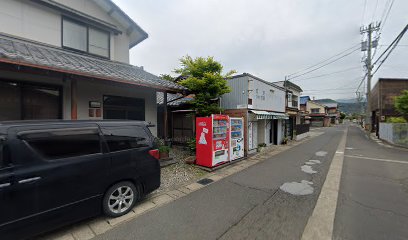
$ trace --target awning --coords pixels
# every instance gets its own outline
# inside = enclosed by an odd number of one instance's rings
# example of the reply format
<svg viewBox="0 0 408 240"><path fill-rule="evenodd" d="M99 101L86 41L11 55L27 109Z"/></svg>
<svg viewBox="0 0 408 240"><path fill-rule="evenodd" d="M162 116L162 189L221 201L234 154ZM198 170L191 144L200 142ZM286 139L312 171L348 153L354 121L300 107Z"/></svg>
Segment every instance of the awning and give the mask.
<svg viewBox="0 0 408 240"><path fill-rule="evenodd" d="M289 117L284 113L280 113L265 111L251 110L249 111L253 113L257 116L256 117L258 120L263 119L289 119Z"/></svg>

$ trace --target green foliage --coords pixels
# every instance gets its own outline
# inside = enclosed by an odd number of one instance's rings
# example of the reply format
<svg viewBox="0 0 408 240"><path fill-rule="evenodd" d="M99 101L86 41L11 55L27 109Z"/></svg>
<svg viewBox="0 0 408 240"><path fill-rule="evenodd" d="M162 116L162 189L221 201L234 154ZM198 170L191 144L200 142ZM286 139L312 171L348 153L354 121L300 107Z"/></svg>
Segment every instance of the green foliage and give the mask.
<svg viewBox="0 0 408 240"><path fill-rule="evenodd" d="M178 83L189 89L195 96L194 100L190 102L190 103L196 111L197 116L208 116L212 114L221 112L222 110L219 106L218 100L220 96L231 91L230 87L227 84L227 79L236 71L231 71L224 75L222 74L223 66L211 57L204 58L200 57L194 59L189 56L184 56L180 61L181 68L175 69L175 73L188 77Z"/></svg>
<svg viewBox="0 0 408 240"><path fill-rule="evenodd" d="M408 115L408 90L404 90L401 95L395 98L395 100L394 105L397 111L404 115Z"/></svg>
<svg viewBox="0 0 408 240"><path fill-rule="evenodd" d="M166 74L160 74L159 76L161 79L169 81L174 82L176 78L171 76L172 75Z"/></svg>
<svg viewBox="0 0 408 240"><path fill-rule="evenodd" d="M407 121L402 117L390 117L389 119L388 117L386 122L389 123L407 123Z"/></svg>
<svg viewBox="0 0 408 240"><path fill-rule="evenodd" d="M158 149L160 153L165 153L165 152L169 153L171 148L169 146L163 145L161 147L160 145Z"/></svg>
<svg viewBox="0 0 408 240"><path fill-rule="evenodd" d="M341 112L340 115L340 119L345 119L346 118L346 114Z"/></svg>
<svg viewBox="0 0 408 240"><path fill-rule="evenodd" d="M187 143L187 145L191 155L195 155L196 151L196 138L194 137L190 139Z"/></svg>
<svg viewBox="0 0 408 240"><path fill-rule="evenodd" d="M262 143L258 144L258 147L266 147L267 146L266 143Z"/></svg>

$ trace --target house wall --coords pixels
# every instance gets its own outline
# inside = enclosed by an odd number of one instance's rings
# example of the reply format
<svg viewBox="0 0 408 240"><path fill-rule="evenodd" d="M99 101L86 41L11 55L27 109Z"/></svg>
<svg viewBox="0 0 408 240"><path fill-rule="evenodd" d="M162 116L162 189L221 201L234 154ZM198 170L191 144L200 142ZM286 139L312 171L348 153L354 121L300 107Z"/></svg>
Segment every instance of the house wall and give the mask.
<svg viewBox="0 0 408 240"><path fill-rule="evenodd" d="M62 17L60 13L56 11L31 1L23 0L1 0L0 15L0 33L4 33L10 35L35 41L51 45L58 47L62 47ZM116 35L111 34L110 38L111 48L111 59L129 64L129 37L117 22L92 1L84 0L56 0L56 1L81 12L117 26L123 33Z"/></svg>
<svg viewBox="0 0 408 240"><path fill-rule="evenodd" d="M248 107L248 76L240 76L242 77L233 78L228 80L227 83L229 87L230 85L231 91L232 92L222 95L221 105L223 109L243 109Z"/></svg>
<svg viewBox="0 0 408 240"><path fill-rule="evenodd" d="M315 108L319 108L319 113L326 113L325 108L325 107L315 103L311 101L308 101L306 104L306 111L307 111L311 114L312 112L311 111L312 107L313 109Z"/></svg>
<svg viewBox="0 0 408 240"><path fill-rule="evenodd" d="M101 111L103 116L103 96L108 95L139 98L145 99L145 121L150 122L154 125L157 125L157 115L156 90L142 87L134 87L126 85L115 84L107 81L91 80L77 80L77 112L79 120L98 119L102 119L102 117L98 118L89 118L89 101L98 101L102 103ZM62 76L47 76L29 73L15 72L0 70L1 79L6 80L14 80L22 82L30 82L40 84L45 84L58 86L62 87L62 118L67 120L71 119L71 79L63 80ZM150 130L156 137L157 131L156 127L152 127Z"/></svg>
<svg viewBox="0 0 408 240"><path fill-rule="evenodd" d="M258 80L249 76L249 98L252 98L252 106L248 106L248 108L261 110L281 112L285 112L285 91L276 87Z"/></svg>
<svg viewBox="0 0 408 240"><path fill-rule="evenodd" d="M88 114L89 106L89 101L98 101L103 104L103 96L107 95L129 97L137 98L141 98L145 99L145 121L157 126L157 115L156 92L155 90L141 87L132 87L115 84L109 82L99 81L78 81L77 85L78 93L77 97L78 105L78 119L101 119L103 118L90 118ZM149 128L151 129L153 135L157 136L157 131L156 127ZM103 112L103 105L101 111Z"/></svg>

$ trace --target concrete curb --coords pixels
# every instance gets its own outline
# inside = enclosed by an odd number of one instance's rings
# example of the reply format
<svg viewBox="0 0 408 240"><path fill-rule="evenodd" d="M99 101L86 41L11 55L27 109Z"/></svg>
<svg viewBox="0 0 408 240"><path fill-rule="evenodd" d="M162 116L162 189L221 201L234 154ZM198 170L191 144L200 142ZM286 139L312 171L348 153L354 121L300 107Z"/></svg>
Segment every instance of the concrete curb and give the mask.
<svg viewBox="0 0 408 240"><path fill-rule="evenodd" d="M166 192L149 196L132 209L132 211L125 215L117 218L112 218L100 217L86 223L84 222L68 228L51 233L44 237L36 238L38 240L88 240L109 230L123 223L133 219L148 212L185 196L191 193L223 179L224 178L248 168L253 165L263 161L271 157L307 141L324 133L325 132L311 132L309 136L298 141L293 141L286 145L273 146L267 147L264 151L255 154L242 161L238 161L231 164L214 172L210 172L197 181L204 179L211 179L213 182L203 185L195 182L184 185L175 189L172 189Z"/></svg>

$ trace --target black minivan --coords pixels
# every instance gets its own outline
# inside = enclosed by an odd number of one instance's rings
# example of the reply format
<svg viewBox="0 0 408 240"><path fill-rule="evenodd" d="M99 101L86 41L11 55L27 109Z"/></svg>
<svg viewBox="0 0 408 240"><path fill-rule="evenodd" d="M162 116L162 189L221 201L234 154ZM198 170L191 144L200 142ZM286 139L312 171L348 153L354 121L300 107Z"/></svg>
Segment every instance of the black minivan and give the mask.
<svg viewBox="0 0 408 240"><path fill-rule="evenodd" d="M160 168L158 160L158 151L154 146L153 138L147 123L139 121L102 121L34 121L0 122L0 239L22 239L46 232L61 226L103 213L108 216L115 217L123 215L130 211L140 197L151 192L160 186Z"/></svg>

